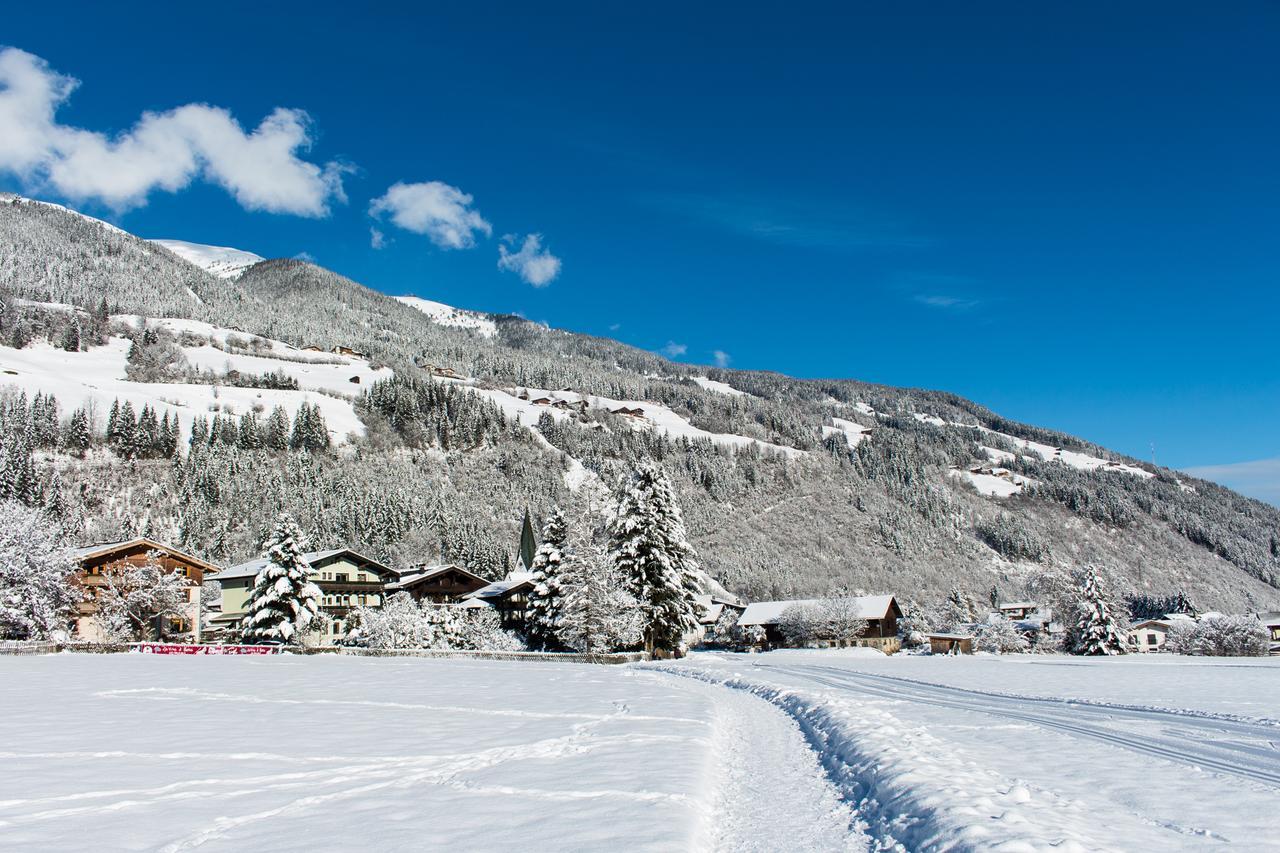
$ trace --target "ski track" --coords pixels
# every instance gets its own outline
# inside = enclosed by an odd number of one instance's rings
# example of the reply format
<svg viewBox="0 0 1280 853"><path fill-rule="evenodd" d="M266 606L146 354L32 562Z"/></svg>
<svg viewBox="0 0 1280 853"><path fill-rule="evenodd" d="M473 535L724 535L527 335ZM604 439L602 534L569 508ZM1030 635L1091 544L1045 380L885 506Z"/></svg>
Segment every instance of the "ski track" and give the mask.
<svg viewBox="0 0 1280 853"><path fill-rule="evenodd" d="M709 836L701 846L711 851L865 851L870 846L854 811L830 781L797 723L762 699L743 692L718 689L712 748L714 782L708 822Z"/></svg>
<svg viewBox="0 0 1280 853"><path fill-rule="evenodd" d="M855 691L889 699L975 712L1039 726L1217 773L1234 776L1280 788L1280 754L1275 745L1278 731L1266 722L1250 723L1236 719L1102 704L1078 704L1063 700L1007 695L995 695L881 675L858 673L830 666L778 666L777 671L842 691Z"/></svg>

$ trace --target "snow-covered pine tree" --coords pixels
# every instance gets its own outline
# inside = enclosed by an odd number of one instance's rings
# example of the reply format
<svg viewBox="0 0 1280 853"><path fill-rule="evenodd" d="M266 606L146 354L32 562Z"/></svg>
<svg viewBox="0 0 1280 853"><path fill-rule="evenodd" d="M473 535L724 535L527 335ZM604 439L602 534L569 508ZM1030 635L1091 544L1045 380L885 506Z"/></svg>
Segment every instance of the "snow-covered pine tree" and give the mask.
<svg viewBox="0 0 1280 853"><path fill-rule="evenodd" d="M62 446L70 453L82 457L92 444L92 436L87 411L83 408L78 408L72 414L62 436Z"/></svg>
<svg viewBox="0 0 1280 853"><path fill-rule="evenodd" d="M554 648L558 646L557 629L562 601L562 593L559 575L568 537L567 523L563 512L558 506L552 508L543 526L542 541L535 551L529 568L533 575L533 587L528 596L528 610L527 633L530 644L537 648Z"/></svg>
<svg viewBox="0 0 1280 853"><path fill-rule="evenodd" d="M55 522L40 510L14 501L0 502L0 639L45 639L64 628L81 597L79 588L74 583L75 565L70 550L63 545L61 532Z"/></svg>
<svg viewBox="0 0 1280 853"><path fill-rule="evenodd" d="M699 592L696 555L687 540L685 526L669 480L655 465L645 464L638 468L624 484L609 526L609 556L625 580L628 590L639 604L644 646L647 653L659 655L679 655L684 652L684 634L697 628L701 609L696 597Z"/></svg>
<svg viewBox="0 0 1280 853"><path fill-rule="evenodd" d="M310 568L303 558L307 543L305 535L294 519L287 513L281 513L264 547L263 558L268 562L257 576L247 604L242 636L248 642L268 641L289 643L297 640L299 634L308 630L317 617L321 592L309 579Z"/></svg>
<svg viewBox="0 0 1280 853"><path fill-rule="evenodd" d="M958 587L952 586L942 606L942 619L948 630L957 630L961 626L973 623L977 618L976 608L971 598Z"/></svg>
<svg viewBox="0 0 1280 853"><path fill-rule="evenodd" d="M1098 571L1093 567L1088 567L1079 574L1076 599L1067 629L1067 647L1076 655L1116 655L1124 653L1127 634L1124 615L1119 604L1110 596Z"/></svg>
<svg viewBox="0 0 1280 853"><path fill-rule="evenodd" d="M564 647L580 653L603 654L634 645L640 638L639 615L635 600L625 589L624 581L603 547L594 540L589 531L579 531L572 536L560 568L560 590L561 598L556 628L557 639Z"/></svg>

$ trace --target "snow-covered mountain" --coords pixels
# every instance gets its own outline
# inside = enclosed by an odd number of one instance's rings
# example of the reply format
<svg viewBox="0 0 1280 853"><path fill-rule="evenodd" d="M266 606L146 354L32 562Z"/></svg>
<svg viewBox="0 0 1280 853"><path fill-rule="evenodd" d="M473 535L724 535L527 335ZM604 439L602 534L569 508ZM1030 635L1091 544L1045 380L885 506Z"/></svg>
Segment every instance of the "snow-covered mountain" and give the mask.
<svg viewBox="0 0 1280 853"><path fill-rule="evenodd" d="M440 325L474 330L486 337L491 338L497 336L497 327L494 321L486 315L476 312L460 309L438 302L415 296L397 296L396 300L421 312Z"/></svg>
<svg viewBox="0 0 1280 853"><path fill-rule="evenodd" d="M58 206L10 200L0 206L0 384L57 395L61 416L92 400L100 435L109 398L177 416L184 433L197 418L252 419L280 406L293 415L303 396L319 404L338 451L301 460L259 456L228 446L192 462L197 471L143 459L126 465L103 453L90 464L58 462L69 513L86 539L110 540L145 527L218 560L244 559L259 547L261 521L285 506L302 518L318 542L351 543L399 564L444 556L490 575L504 571L526 505L537 518L555 503L570 504L644 460L660 465L674 480L702 566L735 594L776 599L854 587L929 601L956 585L977 597L1022 595L1043 572L1089 564L1107 567L1135 592L1157 596L1183 590L1206 607L1265 609L1280 606L1280 511L1219 486L1121 455L1076 436L1016 422L947 392L889 387L851 380L809 381L768 373L681 365L611 340L555 330L516 317L467 311L419 297L392 297L301 260L264 260L245 252L198 262ZM111 315L136 315L168 331L161 377L130 364L126 339L137 336L137 320L101 324L103 298ZM87 342L77 350L64 349L73 317Z"/></svg>
<svg viewBox="0 0 1280 853"><path fill-rule="evenodd" d="M149 241L165 248L187 261L221 278L238 278L246 269L266 259L253 253L228 247L212 246L171 239L153 239Z"/></svg>

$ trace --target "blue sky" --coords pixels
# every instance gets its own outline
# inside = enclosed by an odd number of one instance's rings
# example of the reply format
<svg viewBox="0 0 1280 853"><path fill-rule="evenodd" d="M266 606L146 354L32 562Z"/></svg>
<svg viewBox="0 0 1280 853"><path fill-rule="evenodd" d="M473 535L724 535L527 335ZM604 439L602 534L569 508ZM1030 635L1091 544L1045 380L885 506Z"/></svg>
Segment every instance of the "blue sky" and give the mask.
<svg viewBox="0 0 1280 853"><path fill-rule="evenodd" d="M1062 429L1179 468L1214 466L1211 476L1280 503L1280 433L1280 294L1280 116L1275 108L1280 7L1271 3L797 4L756 8L725 4L520 4L353 13L349 6L20 5L6 11L0 39L80 84L57 104L52 131L24 141L58 148L59 167L23 155L0 125L0 187L69 202L142 235L241 247L270 257L305 254L365 284L482 310L505 311L706 363L951 390L1017 419ZM170 173L110 151L120 136L181 147ZM257 149L225 134L227 113L250 132L279 108L306 112L277 114ZM91 169L101 151L112 155L109 181ZM306 136L308 149L272 143Z"/></svg>

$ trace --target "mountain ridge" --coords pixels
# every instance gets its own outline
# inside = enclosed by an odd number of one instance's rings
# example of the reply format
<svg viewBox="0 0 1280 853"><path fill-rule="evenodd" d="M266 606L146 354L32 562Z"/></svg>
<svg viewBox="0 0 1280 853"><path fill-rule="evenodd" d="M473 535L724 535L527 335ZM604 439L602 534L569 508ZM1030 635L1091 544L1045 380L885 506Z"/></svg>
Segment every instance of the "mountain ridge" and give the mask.
<svg viewBox="0 0 1280 853"><path fill-rule="evenodd" d="M735 590L758 597L821 592L837 585L934 595L953 584L983 595L992 585L1016 594L1045 569L1093 561L1111 566L1126 583L1155 594L1183 588L1224 607L1274 600L1280 570L1280 512L1221 487L1151 465L1063 433L1012 421L951 392L896 388L851 380L794 379L778 373L683 365L609 339L551 329L521 319L392 297L302 260L264 259L224 279L125 233L106 230L70 211L0 203L0 287L24 301L93 306L107 293L113 313L189 317L297 347L349 348L408 381L451 386L455 409L469 394L484 401L464 404L482 424L497 416L506 422L470 448L445 447L370 409L363 386L352 399L367 428L351 460L338 455L323 472L346 483L372 458L394 469L409 455L418 466L400 486L454 496L449 524L484 543L491 569L524 504L544 513L551 503L576 499L560 474L581 469L606 483L636 460L658 461L676 478L695 542L712 574ZM436 519L430 531L397 530L379 542L337 520L318 525L402 560L463 551ZM257 530L212 508L220 536L188 526L190 542L214 555L246 553ZM172 525L175 507L139 498L132 512ZM88 513L87 527L106 531L127 523L122 509L114 516ZM566 398L537 405L519 396L530 388ZM418 509L442 498L404 498ZM617 414L628 402L643 414Z"/></svg>

